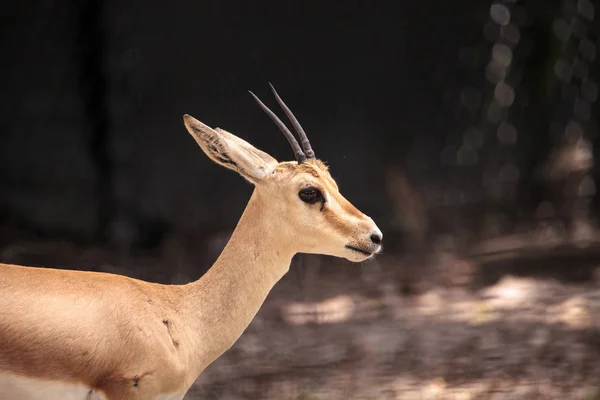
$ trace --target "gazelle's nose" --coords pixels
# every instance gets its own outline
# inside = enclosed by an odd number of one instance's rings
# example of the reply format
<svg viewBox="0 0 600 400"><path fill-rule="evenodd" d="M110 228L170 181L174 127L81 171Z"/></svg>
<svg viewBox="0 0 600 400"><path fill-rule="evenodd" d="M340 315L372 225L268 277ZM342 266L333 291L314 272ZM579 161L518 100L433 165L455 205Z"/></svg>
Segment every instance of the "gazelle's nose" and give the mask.
<svg viewBox="0 0 600 400"><path fill-rule="evenodd" d="M383 235L379 232L371 234L370 239L374 244L379 245L381 244Z"/></svg>

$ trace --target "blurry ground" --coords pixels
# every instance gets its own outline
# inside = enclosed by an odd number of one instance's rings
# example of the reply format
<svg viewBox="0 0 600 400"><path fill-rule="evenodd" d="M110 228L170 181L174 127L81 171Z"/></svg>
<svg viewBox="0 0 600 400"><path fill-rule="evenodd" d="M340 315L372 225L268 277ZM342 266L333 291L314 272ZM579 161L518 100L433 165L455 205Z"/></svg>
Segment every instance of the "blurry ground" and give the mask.
<svg viewBox="0 0 600 400"><path fill-rule="evenodd" d="M466 261L445 253L422 256L383 255L377 260L358 265L335 259L301 256L296 259L289 274L274 288L255 320L234 347L207 369L185 399L240 400L245 399L311 400L326 399L600 399L600 251L594 246L581 247L545 240L535 245L521 238L508 238L477 249L481 255ZM64 243L41 242L24 237L15 244L15 232L2 232L0 243L13 242L0 248L0 261L123 272L122 266L136 266L126 274L166 283L190 280L192 264L215 256L226 239L226 235L203 246L185 246L176 240L159 252L151 254L117 255L102 249L80 249Z"/></svg>

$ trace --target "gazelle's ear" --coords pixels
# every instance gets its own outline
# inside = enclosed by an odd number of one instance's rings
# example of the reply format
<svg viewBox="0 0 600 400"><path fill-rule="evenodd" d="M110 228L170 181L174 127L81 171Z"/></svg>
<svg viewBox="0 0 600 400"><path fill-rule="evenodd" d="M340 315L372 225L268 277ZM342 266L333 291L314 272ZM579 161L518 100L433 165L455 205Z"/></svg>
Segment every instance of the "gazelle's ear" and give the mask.
<svg viewBox="0 0 600 400"><path fill-rule="evenodd" d="M248 180L253 183L257 183L270 173L277 164L277 160L238 137L220 128L213 129L187 114L184 117L184 123L187 129L208 157L217 163L239 173Z"/></svg>

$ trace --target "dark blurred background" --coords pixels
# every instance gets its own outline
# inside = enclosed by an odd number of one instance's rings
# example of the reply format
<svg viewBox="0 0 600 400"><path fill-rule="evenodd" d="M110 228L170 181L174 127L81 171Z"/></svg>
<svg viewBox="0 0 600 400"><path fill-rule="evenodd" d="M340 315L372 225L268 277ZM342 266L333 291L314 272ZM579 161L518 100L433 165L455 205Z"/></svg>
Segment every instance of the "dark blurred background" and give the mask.
<svg viewBox="0 0 600 400"><path fill-rule="evenodd" d="M412 308L422 318L419 300L435 294L451 305L457 290L471 302L492 285L518 278L562 285L552 304L595 289L600 261L596 220L598 169L593 159L598 142L598 86L600 81L598 5L589 0L420 1L336 2L209 2L112 0L8 2L1 4L0 18L0 261L56 267L111 271L161 282L186 282L198 278L219 254L253 190L238 176L210 162L183 128L182 114L189 113L210 126L226 128L282 161L293 159L287 141L247 94L248 88L274 106L267 83L272 82L304 126L319 157L327 162L344 195L374 219L385 233L386 254L362 270L331 258L299 256L287 282L304 302L365 291L367 298L395 298L403 304L383 302L385 310ZM278 387L279 399L318 399L317 388L305 396L304 386L333 390L335 378L320 386L313 377L279 374L246 379L240 390L226 389L211 373L198 391L207 398L270 398L266 387ZM415 349L413 364L393 364L386 376L412 376L419 387L434 387L432 397L470 381L491 382L483 367L455 382L448 371L457 371L454 355L432 361L449 369L436 370L421 362L426 356ZM561 399L596 373L584 360L586 371L571 383L570 363L550 366L566 373L564 380L551 387ZM396 396L357 388L323 398L414 398L404 380ZM378 315L380 331L400 337L394 317ZM280 292L258 317L270 321L267 312L293 301ZM377 371L381 360L369 364L351 357L353 371ZM380 353L406 359L407 344ZM480 332L476 326L469 334L456 333L459 344ZM255 322L240 346L258 328L256 341L266 340ZM600 350L597 339L586 349L591 356ZM526 382L546 382L544 372ZM413 324L408 336L425 328ZM276 366L295 362L292 354ZM524 340L512 338L506 341L518 346ZM212 370L226 369L227 359ZM355 326L358 338L369 336ZM295 333L299 339L316 333Z"/></svg>

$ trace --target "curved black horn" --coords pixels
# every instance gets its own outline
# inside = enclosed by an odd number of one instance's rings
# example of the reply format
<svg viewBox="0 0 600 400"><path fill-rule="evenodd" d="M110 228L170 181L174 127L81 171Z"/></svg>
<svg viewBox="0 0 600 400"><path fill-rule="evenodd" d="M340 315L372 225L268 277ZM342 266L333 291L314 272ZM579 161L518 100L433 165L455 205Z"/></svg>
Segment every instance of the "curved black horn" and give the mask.
<svg viewBox="0 0 600 400"><path fill-rule="evenodd" d="M282 132L288 141L292 148L294 152L296 160L299 164L306 162L307 158L305 154L297 141L292 133L278 117L251 91L249 92L260 106L275 123L279 128Z"/></svg>
<svg viewBox="0 0 600 400"><path fill-rule="evenodd" d="M283 101L271 83L268 83L278 103L281 107L291 122L294 128L298 134L301 142L303 151L309 159L315 159L315 154L312 148L305 132L298 121L294 115L291 111Z"/></svg>

